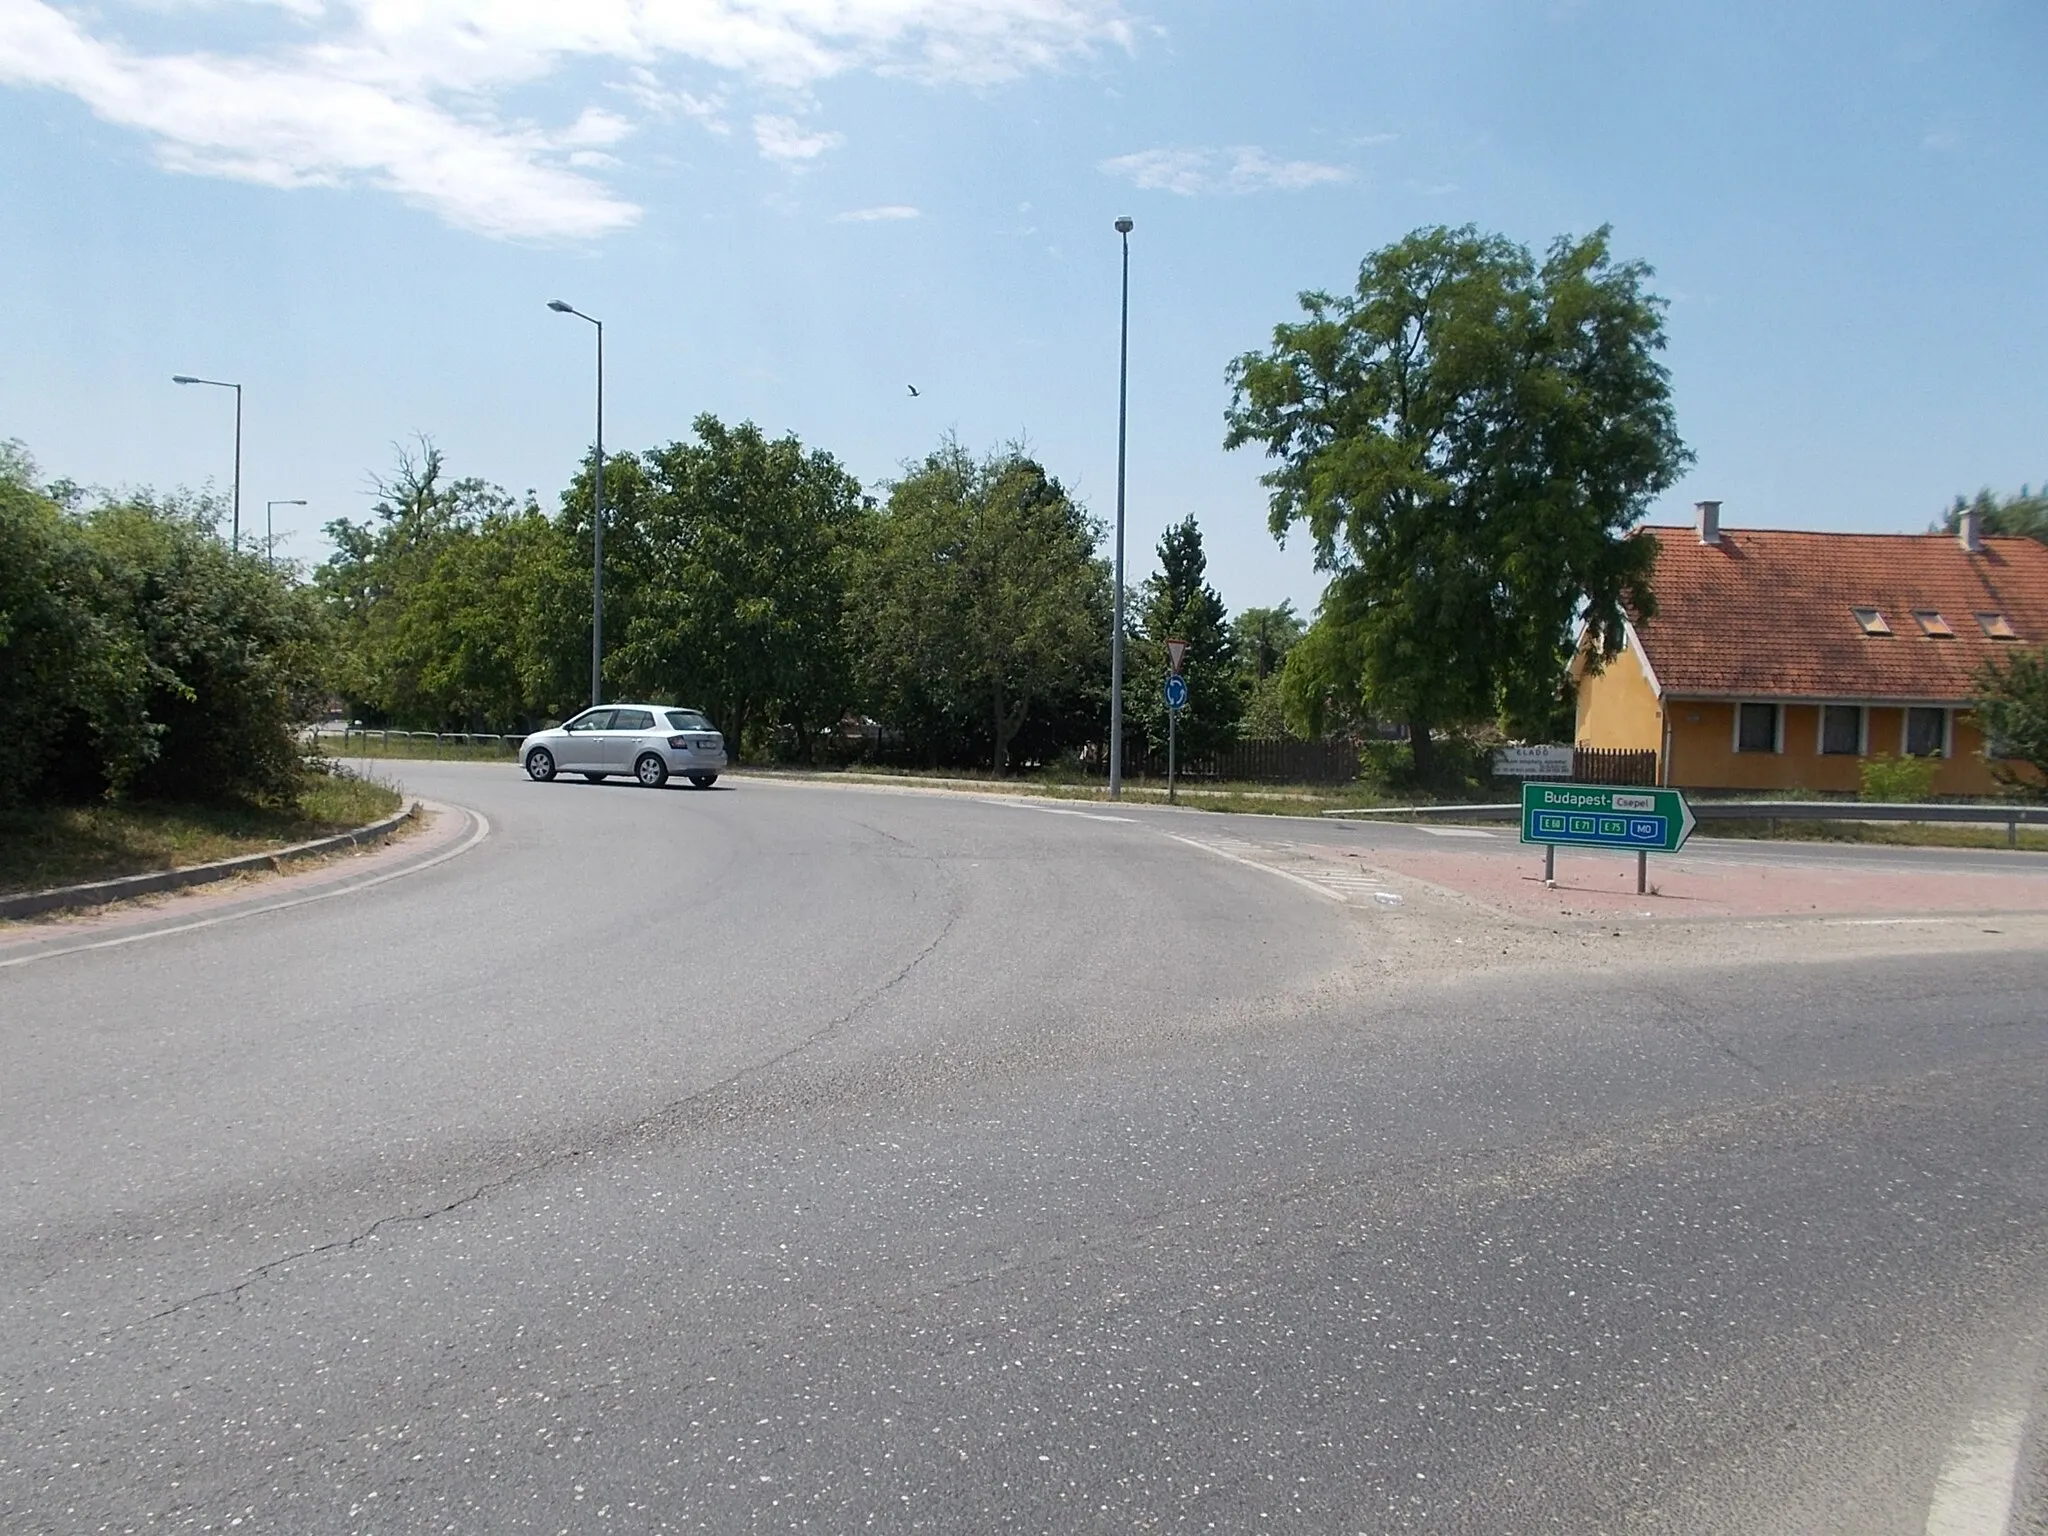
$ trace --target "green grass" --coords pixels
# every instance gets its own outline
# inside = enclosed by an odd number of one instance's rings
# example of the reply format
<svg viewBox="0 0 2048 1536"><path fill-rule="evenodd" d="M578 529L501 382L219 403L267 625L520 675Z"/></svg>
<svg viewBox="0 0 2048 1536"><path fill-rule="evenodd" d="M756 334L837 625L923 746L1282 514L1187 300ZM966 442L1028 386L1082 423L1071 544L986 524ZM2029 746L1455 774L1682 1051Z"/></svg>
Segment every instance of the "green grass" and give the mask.
<svg viewBox="0 0 2048 1536"><path fill-rule="evenodd" d="M0 893L34 890L205 862L290 845L358 826L396 812L403 799L391 786L344 775L308 774L298 807L291 811L239 802L211 805L103 802L80 806L21 807L0 812Z"/></svg>
<svg viewBox="0 0 2048 1536"><path fill-rule="evenodd" d="M1762 840L1859 843L1917 847L2002 848L2010 846L2004 826L1978 826L1965 824L1885 822L1817 822L1786 819L1775 821L1704 821L1698 825L1695 836L1744 838ZM2048 851L2048 828L2020 826L2017 846L2022 850Z"/></svg>

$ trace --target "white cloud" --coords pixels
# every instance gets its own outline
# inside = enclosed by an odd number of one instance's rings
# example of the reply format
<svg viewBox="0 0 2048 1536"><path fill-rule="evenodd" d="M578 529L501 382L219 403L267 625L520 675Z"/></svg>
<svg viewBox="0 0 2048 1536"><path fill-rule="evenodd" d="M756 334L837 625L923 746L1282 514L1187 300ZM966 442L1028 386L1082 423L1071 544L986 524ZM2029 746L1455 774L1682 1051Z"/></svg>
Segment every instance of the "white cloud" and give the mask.
<svg viewBox="0 0 2048 1536"><path fill-rule="evenodd" d="M1296 191L1322 184L1347 181L1351 173L1344 168L1310 161L1278 159L1257 146L1240 146L1227 149L1191 148L1163 148L1140 151L1104 160L1098 167L1104 173L1131 181L1139 189L1163 191L1182 196L1211 194L1242 195L1264 191Z"/></svg>
<svg viewBox="0 0 2048 1536"><path fill-rule="evenodd" d="M916 220L922 216L920 209L909 205L883 205L842 212L834 216L834 222L870 222Z"/></svg>
<svg viewBox="0 0 2048 1536"><path fill-rule="evenodd" d="M762 114L755 117L752 124L758 151L765 158L779 163L797 165L811 160L843 143L844 136L835 132L806 132L796 120L788 117Z"/></svg>
<svg viewBox="0 0 2048 1536"><path fill-rule="evenodd" d="M640 210L589 177L595 151L617 145L633 130L628 119L592 108L556 130L504 113L502 99L579 61L618 67L613 88L647 116L683 115L727 133L725 87L694 95L663 81L663 66L726 75L732 88L765 90L801 101L824 79L861 69L928 82L991 84L1058 67L1099 47L1131 48L1135 35L1117 0L324 0L274 0L266 9L290 12L302 41L237 49L216 41L239 31L274 39L275 23L216 6L166 8L159 0L106 0L94 9L63 10L49 0L0 0L0 84L56 89L76 96L102 119L146 134L166 168L281 187L360 184L384 188L456 225L486 234L548 239L600 236L634 222ZM771 158L801 164L841 141L835 132L805 132L793 119L764 113L754 119L756 145ZM154 35L176 26L204 32L214 46L150 54L121 43L118 20L145 11Z"/></svg>

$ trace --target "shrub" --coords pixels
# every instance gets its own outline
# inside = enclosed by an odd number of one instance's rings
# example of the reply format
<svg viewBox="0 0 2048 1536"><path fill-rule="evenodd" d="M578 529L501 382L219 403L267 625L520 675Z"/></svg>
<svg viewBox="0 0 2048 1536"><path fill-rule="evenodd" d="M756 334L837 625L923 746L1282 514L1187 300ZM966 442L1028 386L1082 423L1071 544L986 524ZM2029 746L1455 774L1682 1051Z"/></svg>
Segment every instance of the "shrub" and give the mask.
<svg viewBox="0 0 2048 1536"><path fill-rule="evenodd" d="M1891 802L1918 802L1927 799L1931 792L1938 764L1934 758L1894 757L1888 754L1880 754L1865 761L1861 767L1861 798L1868 801Z"/></svg>
<svg viewBox="0 0 2048 1536"><path fill-rule="evenodd" d="M10 743L10 760L0 775L0 802L90 798L110 792L171 799L255 799L289 803L297 791L300 764L291 728L320 672L319 615L309 596L252 554L234 554L220 540L205 507L134 498L78 513L71 492L38 489L32 464L16 445L0 445L0 737Z"/></svg>

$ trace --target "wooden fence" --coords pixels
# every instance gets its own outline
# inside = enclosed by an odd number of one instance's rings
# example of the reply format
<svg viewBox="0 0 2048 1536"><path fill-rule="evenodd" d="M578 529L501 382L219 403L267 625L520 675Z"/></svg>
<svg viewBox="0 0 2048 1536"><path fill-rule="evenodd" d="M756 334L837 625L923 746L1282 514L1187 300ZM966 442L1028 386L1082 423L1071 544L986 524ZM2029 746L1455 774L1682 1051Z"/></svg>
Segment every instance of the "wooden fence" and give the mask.
<svg viewBox="0 0 2048 1536"><path fill-rule="evenodd" d="M1241 740L1219 753L1189 759L1179 768L1184 777L1232 782L1311 784L1343 784L1357 778L1360 754L1353 743L1341 741L1306 741L1287 739Z"/></svg>
<svg viewBox="0 0 2048 1536"><path fill-rule="evenodd" d="M1658 753L1654 750L1606 749L1579 747L1574 750L1573 782L1589 784L1621 786L1655 785L1658 774Z"/></svg>

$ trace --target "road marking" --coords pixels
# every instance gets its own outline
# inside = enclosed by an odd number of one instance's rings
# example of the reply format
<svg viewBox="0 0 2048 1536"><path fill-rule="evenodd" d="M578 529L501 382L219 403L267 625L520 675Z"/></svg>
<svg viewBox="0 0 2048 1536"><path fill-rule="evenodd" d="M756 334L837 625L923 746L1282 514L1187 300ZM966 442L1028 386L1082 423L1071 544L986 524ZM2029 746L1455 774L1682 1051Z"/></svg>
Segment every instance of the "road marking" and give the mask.
<svg viewBox="0 0 2048 1536"><path fill-rule="evenodd" d="M1270 874L1292 882L1326 899L1343 903L1345 899L1344 895L1304 876L1241 856L1217 845L1168 833L1170 839L1232 862Z"/></svg>
<svg viewBox="0 0 2048 1536"><path fill-rule="evenodd" d="M1042 806L1032 806L1028 807L1046 814L1070 816L1099 821L1135 824L1138 819L1126 816L1072 809Z"/></svg>
<svg viewBox="0 0 2048 1536"><path fill-rule="evenodd" d="M1422 826L1417 829L1434 837L1491 839L1498 835L1492 832L1475 828L1440 827Z"/></svg>
<svg viewBox="0 0 2048 1536"><path fill-rule="evenodd" d="M1991 1411L1974 1417L1969 1430L1952 1450L1938 1477L1925 1528L1927 1536L2003 1536L2009 1521L2018 1462L2027 1417L2020 1411Z"/></svg>
<svg viewBox="0 0 2048 1536"><path fill-rule="evenodd" d="M73 945L43 949L36 952L0 960L0 969L19 967L40 960L132 944L149 940L208 928L260 914L285 910L359 891L425 871L471 850L488 836L492 827L484 814L468 807L452 807L471 817L475 825L470 836L460 844L418 864L292 898L224 913L182 924Z"/></svg>

